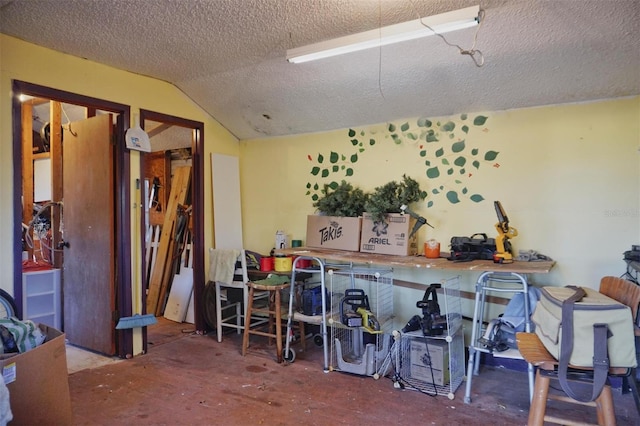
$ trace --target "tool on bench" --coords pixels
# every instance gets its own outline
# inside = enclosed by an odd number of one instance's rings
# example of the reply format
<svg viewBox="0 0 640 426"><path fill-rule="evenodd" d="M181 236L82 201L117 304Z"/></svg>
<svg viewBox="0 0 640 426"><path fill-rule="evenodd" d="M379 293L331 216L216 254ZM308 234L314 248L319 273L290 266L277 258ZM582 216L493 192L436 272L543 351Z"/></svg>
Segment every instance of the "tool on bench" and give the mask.
<svg viewBox="0 0 640 426"><path fill-rule="evenodd" d="M345 296L341 299L340 310L340 315L342 323L349 327L361 327L371 334L377 334L382 333L379 322L373 314L370 309L368 298L363 289L345 289ZM347 304L350 308L346 308Z"/></svg>
<svg viewBox="0 0 640 426"><path fill-rule="evenodd" d="M422 310L422 317L415 315L410 319L402 330L402 333L405 333L422 329L423 336L435 336L442 335L447 328L447 318L441 314L440 308L437 297L437 290L441 288L441 283L434 283L429 285L424 294L423 299L416 302L416 307Z"/></svg>
<svg viewBox="0 0 640 426"><path fill-rule="evenodd" d="M496 246L496 251L493 257L494 263L509 263L513 262L513 256L511 244L509 239L518 235L518 231L509 225L509 220L500 202L495 200L494 204L498 219L498 221L495 226L498 233L496 240L495 238Z"/></svg>
<svg viewBox="0 0 640 426"><path fill-rule="evenodd" d="M413 218L417 220L408 238L409 239L425 224L432 228L435 228L427 222L427 219L419 215L408 208L408 206L403 204L400 208L402 214L407 213Z"/></svg>

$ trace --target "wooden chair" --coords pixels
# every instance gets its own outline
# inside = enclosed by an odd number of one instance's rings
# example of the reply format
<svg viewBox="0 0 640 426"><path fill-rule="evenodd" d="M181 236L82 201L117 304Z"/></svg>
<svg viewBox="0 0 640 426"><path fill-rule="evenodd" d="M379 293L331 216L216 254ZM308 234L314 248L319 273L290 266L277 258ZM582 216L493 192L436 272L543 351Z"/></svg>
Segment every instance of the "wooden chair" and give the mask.
<svg viewBox="0 0 640 426"><path fill-rule="evenodd" d="M636 338L636 346L640 339L640 331L638 314L640 309L640 286L630 281L617 277L607 276L602 278L600 283L599 292L630 307L632 312L632 316L634 323L634 334ZM629 369L629 374L623 375L623 394L630 390L632 394L639 417L640 415L640 397L638 391L638 385L636 379L636 369ZM636 347L636 352L640 349ZM637 361L640 365L640 360Z"/></svg>
<svg viewBox="0 0 640 426"><path fill-rule="evenodd" d="M249 297L257 299L266 299L269 295L264 292L258 292L250 296L246 284L249 280L246 259L245 250L242 249L235 263L233 280L227 283L218 281L215 281L216 293L215 292L216 312L217 340L221 343L223 336L223 327L236 329L238 334L242 333L245 324L250 316L245 316L244 310L248 303ZM240 299L236 300L229 296L233 289L237 289L242 295ZM212 259L216 249L210 248L210 255Z"/></svg>
<svg viewBox="0 0 640 426"><path fill-rule="evenodd" d="M558 417L547 415L546 410L547 399L552 399L565 402L595 406L597 413L598 425L612 426L616 424L615 414L611 389L607 382L600 395L594 402L584 403L576 401L566 396L558 395L549 395L550 380L557 377L556 373L558 362L546 349L536 334L520 332L515 335L520 353L527 362L537 367L533 398L530 407L528 421L528 426L542 426L545 421L558 424L577 424ZM593 370L581 368L586 371Z"/></svg>
<svg viewBox="0 0 640 426"><path fill-rule="evenodd" d="M548 391L551 378L557 377L557 370L558 362L546 349L536 334L532 333L517 333L518 348L525 360L538 368L535 381L534 392L529 414L529 425L542 425L544 421L555 423L563 423L567 420L546 415L546 405L547 399L552 399L575 403L580 403L566 396L549 395ZM599 291L611 298L630 307L635 327L635 335L640 337L640 329L638 325L638 314L640 307L640 287L629 281L616 277L607 276L601 279ZM586 405L596 406L598 425L615 425L615 415L612 396L608 382L599 397L592 403ZM622 376L625 384L631 389L638 412L640 415L640 404L635 376L635 369L621 368L610 368L609 376ZM577 367L570 367L574 370L590 372L592 369Z"/></svg>

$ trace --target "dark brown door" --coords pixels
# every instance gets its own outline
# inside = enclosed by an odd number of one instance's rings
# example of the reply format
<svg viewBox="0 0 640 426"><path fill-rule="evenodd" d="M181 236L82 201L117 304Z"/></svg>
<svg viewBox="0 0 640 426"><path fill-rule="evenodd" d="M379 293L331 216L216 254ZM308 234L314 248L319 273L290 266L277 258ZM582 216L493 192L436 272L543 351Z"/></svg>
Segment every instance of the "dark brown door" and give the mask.
<svg viewBox="0 0 640 426"><path fill-rule="evenodd" d="M69 246L64 248L63 285L64 330L71 344L109 355L115 354L115 326L112 314L115 308L114 214L113 171L112 117L109 113L70 124L64 131L63 144L63 239Z"/></svg>

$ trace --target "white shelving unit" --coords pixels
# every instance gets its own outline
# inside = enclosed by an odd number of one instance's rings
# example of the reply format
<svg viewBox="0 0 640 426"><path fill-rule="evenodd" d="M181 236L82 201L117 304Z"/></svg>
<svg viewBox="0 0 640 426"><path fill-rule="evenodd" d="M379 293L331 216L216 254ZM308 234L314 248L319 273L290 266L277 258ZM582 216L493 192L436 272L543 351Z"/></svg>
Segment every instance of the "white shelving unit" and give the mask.
<svg viewBox="0 0 640 426"><path fill-rule="evenodd" d="M424 336L421 330L404 333L397 332L394 337L396 341L392 345L390 352L378 371L377 377L385 376L391 372L394 381L408 389L434 395L445 395L450 399L454 399L456 391L463 381L465 370L464 337L462 323L459 276L441 281L444 297L438 299L442 315L446 315L447 329L442 335L430 336Z"/></svg>
<svg viewBox="0 0 640 426"><path fill-rule="evenodd" d="M50 270L23 272L22 277L22 286L23 302L22 306L23 318L47 325L60 330L61 326L61 303L60 280L60 269L52 269Z"/></svg>

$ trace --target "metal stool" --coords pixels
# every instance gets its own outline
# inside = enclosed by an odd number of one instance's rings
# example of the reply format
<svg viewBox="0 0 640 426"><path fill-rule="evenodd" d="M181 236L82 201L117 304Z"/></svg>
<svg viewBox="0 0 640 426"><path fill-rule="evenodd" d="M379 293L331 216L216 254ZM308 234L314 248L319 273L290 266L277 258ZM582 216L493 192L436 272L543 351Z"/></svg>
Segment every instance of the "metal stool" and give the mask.
<svg viewBox="0 0 640 426"><path fill-rule="evenodd" d="M572 403L595 406L597 413L598 425L612 426L616 424L612 393L608 381L600 395L594 402L584 403L576 401L566 396L548 395L551 377L556 377L555 368L559 363L546 349L536 334L532 333L516 333L518 348L524 359L538 368L535 381L534 392L529 412L528 426L542 426L545 421L558 424L576 424L567 422L567 420L552 416L546 415L546 409L547 399L552 399ZM593 369L583 369L588 372Z"/></svg>
<svg viewBox="0 0 640 426"><path fill-rule="evenodd" d="M250 281L246 284L249 288L249 294L246 314L246 318L250 319L254 313L260 313L267 314L269 319L266 331L261 330L262 325L245 324L243 338L242 351L242 355L245 356L249 345L249 338L250 334L265 336L276 339L277 363L283 362L283 345L282 324L281 291L290 287L290 283L278 284L263 284L255 283ZM256 290L269 292L269 305L265 308L255 308L253 305L253 297ZM304 349L305 345L304 322L300 321L299 324L301 339L301 344ZM275 317L275 332L272 331L274 322ZM287 360L290 360L290 356L286 355Z"/></svg>

